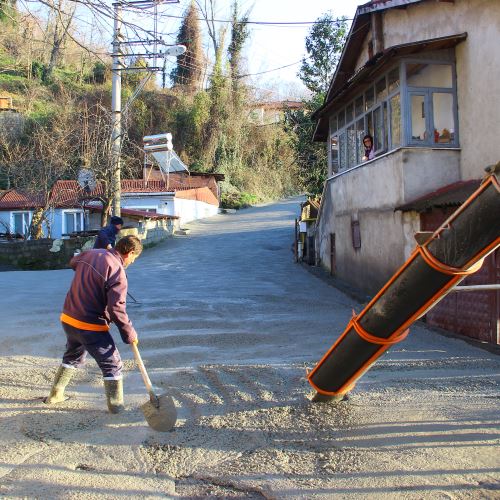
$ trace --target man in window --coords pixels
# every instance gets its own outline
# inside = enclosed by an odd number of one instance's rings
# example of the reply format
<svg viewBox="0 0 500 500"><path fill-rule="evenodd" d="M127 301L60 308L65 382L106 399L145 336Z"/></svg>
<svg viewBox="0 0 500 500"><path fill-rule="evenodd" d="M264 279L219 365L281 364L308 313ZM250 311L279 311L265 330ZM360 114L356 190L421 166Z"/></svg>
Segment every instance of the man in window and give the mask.
<svg viewBox="0 0 500 500"><path fill-rule="evenodd" d="M362 161L367 161L372 159L375 157L373 145L373 137L368 134L363 137L363 143L365 151L363 158L362 156Z"/></svg>
<svg viewBox="0 0 500 500"><path fill-rule="evenodd" d="M98 234L94 245L94 249L104 249L111 250L115 245L116 237L119 232L122 228L123 224L123 219L117 216L112 216L110 220L110 224L100 230Z"/></svg>

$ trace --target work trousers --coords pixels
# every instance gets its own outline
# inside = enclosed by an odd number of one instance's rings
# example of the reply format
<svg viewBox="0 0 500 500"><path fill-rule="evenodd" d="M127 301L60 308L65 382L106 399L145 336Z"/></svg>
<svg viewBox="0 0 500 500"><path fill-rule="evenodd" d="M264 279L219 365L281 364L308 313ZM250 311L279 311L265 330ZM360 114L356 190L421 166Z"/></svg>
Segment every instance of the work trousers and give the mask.
<svg viewBox="0 0 500 500"><path fill-rule="evenodd" d="M63 322L62 325L67 337L66 351L63 356L62 365L68 368L78 368L84 365L87 353L88 352L95 360L102 372L104 380L118 380L122 378L122 372L123 364L118 350L111 335L108 331L101 332L82 330L74 327Z"/></svg>

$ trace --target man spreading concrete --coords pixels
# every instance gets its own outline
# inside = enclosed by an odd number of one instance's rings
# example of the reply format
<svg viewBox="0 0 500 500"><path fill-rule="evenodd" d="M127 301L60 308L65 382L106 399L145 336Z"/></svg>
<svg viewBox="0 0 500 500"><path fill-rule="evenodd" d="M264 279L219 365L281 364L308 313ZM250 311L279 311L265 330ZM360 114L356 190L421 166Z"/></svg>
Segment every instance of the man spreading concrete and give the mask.
<svg viewBox="0 0 500 500"><path fill-rule="evenodd" d="M84 364L87 352L95 359L102 372L108 408L111 413L119 413L123 408L122 360L108 329L110 322L115 323L125 344L138 343L137 334L126 312L127 280L125 268L132 264L142 251L142 244L136 236L126 236L119 240L113 250L95 249L84 252L71 259L70 265L75 272L71 285L66 297L60 319L67 338L66 350L63 356L62 363L58 370L49 396L43 401L47 404L54 404L65 400L64 392L76 369Z"/></svg>
<svg viewBox="0 0 500 500"><path fill-rule="evenodd" d="M94 244L94 249L105 249L109 250L114 248L117 235L122 228L123 224L123 218L116 216L112 216L109 225L101 229L98 234L96 240Z"/></svg>

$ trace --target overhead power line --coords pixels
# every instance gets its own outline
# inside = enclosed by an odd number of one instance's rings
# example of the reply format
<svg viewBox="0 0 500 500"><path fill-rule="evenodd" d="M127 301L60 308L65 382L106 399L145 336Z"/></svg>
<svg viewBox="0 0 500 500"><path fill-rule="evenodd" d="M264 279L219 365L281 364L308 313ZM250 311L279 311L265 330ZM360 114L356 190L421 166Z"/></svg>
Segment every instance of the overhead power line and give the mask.
<svg viewBox="0 0 500 500"><path fill-rule="evenodd" d="M318 24L328 22L333 24L344 21L351 21L355 18L347 18L341 17L339 18L333 19L330 21L321 20L311 21L253 21L249 20L245 21L244 20L238 21L238 24L263 25L264 26L304 26ZM183 16L170 14L161 13L158 17L164 17L178 19L183 19ZM215 19L208 19L212 22L232 24L234 22L231 20ZM202 18L198 18L197 21L206 21L206 19Z"/></svg>
<svg viewBox="0 0 500 500"><path fill-rule="evenodd" d="M267 70L255 73L252 73L240 75L237 76L238 79L250 76L254 76L271 72L278 71L278 70L293 66L298 64L302 62L302 59L300 60L290 64Z"/></svg>

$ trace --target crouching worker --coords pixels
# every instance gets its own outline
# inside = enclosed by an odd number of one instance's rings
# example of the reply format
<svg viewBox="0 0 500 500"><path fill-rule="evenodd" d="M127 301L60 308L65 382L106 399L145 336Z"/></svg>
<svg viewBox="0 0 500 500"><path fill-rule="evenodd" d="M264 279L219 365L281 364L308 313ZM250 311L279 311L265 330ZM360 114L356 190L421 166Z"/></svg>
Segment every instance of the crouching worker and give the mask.
<svg viewBox="0 0 500 500"><path fill-rule="evenodd" d="M64 303L61 320L67 339L66 350L63 356L62 363L58 370L49 396L43 401L47 404L54 404L65 400L64 392L76 369L84 364L87 352L94 358L102 372L108 408L111 413L119 413L123 408L122 360L109 331L110 322L115 323L125 344L137 343L137 334L126 312L127 278L124 269L132 264L142 251L142 244L136 236L126 236L118 241L113 250L95 249L84 252L74 257L70 264L75 273Z"/></svg>

